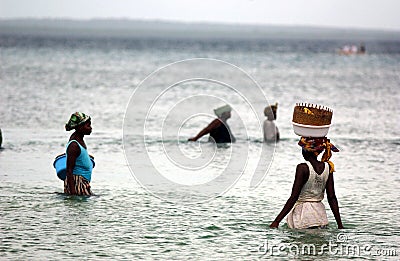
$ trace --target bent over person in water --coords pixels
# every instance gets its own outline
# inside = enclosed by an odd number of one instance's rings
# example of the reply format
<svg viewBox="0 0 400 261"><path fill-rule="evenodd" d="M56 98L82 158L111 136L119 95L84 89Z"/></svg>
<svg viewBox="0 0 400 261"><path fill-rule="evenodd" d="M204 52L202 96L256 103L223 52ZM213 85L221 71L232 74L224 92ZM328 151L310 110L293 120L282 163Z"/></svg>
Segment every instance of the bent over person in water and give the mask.
<svg viewBox="0 0 400 261"><path fill-rule="evenodd" d="M340 151L325 137L321 138L311 138L302 137L298 143L302 148L302 153L306 163L297 164L296 174L291 195L282 210L270 226L272 228L277 228L280 222L288 213L287 222L289 227L298 229L311 228L324 228L328 225L328 221L324 205L321 201L323 201L325 189L327 193L327 198L339 229L343 228L337 200L335 193L333 176L334 168L333 162L329 161L332 151L336 152ZM322 151L325 151L320 161L316 158Z"/></svg>
<svg viewBox="0 0 400 261"><path fill-rule="evenodd" d="M66 178L64 182L64 193L71 195L92 195L91 187L90 184L93 166L87 151L87 147L83 139L85 135L90 135L92 131L90 116L80 112L73 113L65 127L66 131L75 130L75 131L70 137L66 151L67 160L66 173Z"/></svg>
<svg viewBox="0 0 400 261"><path fill-rule="evenodd" d="M228 124L227 125L227 121L231 116L231 112L232 108L228 105L226 105L221 107L214 110L214 112L218 118L212 121L208 126L198 133L195 137L188 139L188 141L196 141L203 136L207 134L211 134L210 135L209 141L214 141L217 143L228 143L235 142L236 140L231 131Z"/></svg>

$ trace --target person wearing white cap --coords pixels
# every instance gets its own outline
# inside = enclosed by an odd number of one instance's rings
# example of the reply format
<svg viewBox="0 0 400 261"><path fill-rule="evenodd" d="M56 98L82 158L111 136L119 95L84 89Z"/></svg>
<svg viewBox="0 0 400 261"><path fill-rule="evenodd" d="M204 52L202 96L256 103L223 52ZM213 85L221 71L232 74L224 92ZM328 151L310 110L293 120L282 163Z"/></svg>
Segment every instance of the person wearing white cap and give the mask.
<svg viewBox="0 0 400 261"><path fill-rule="evenodd" d="M195 137L188 139L188 141L196 141L203 136L207 134L211 134L210 135L209 141L213 141L217 143L228 143L235 142L236 140L231 131L228 124L227 125L227 121L231 116L231 111L232 109L230 105L225 105L214 110L214 112L218 118L212 121L208 126L198 133Z"/></svg>

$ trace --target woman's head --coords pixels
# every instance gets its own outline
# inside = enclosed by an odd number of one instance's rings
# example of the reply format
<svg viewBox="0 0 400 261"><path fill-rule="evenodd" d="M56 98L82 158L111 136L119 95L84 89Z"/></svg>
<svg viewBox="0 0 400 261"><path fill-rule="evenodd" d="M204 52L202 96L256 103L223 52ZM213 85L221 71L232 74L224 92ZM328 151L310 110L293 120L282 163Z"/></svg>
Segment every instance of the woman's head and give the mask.
<svg viewBox="0 0 400 261"><path fill-rule="evenodd" d="M275 105L267 106L264 110L264 115L270 120L276 120L277 114L277 109L278 103L275 103Z"/></svg>
<svg viewBox="0 0 400 261"><path fill-rule="evenodd" d="M222 113L220 117L221 119L226 120L230 118L231 118L231 112L229 111Z"/></svg>
<svg viewBox="0 0 400 261"><path fill-rule="evenodd" d="M317 158L317 155L314 153L303 148L302 149L302 153L303 157L306 161L310 161L310 159L315 158Z"/></svg>
<svg viewBox="0 0 400 261"><path fill-rule="evenodd" d="M309 161L312 157L317 157L321 152L325 152L324 153L321 159L322 162L327 162L330 164L332 173L334 169L333 163L329 161L330 157L332 156L332 152L330 151L339 152L339 150L332 144L331 144L329 139L325 137L318 138L312 137L301 137L300 142L299 140L298 145L302 147L302 153L305 160Z"/></svg>
<svg viewBox="0 0 400 261"><path fill-rule="evenodd" d="M74 129L81 132L86 135L90 134L92 129L91 126L91 117L83 113L79 112L75 112L75 113L71 115L69 121L65 124L65 128L68 132L69 131Z"/></svg>
<svg viewBox="0 0 400 261"><path fill-rule="evenodd" d="M92 131L91 122L90 118L89 120L88 120L82 124L76 127L75 130L78 132L82 133L84 135L90 135Z"/></svg>
<svg viewBox="0 0 400 261"><path fill-rule="evenodd" d="M225 119L227 119L231 117L231 111L232 109L230 105L227 105L220 107L216 109L214 109L214 112L218 118Z"/></svg>

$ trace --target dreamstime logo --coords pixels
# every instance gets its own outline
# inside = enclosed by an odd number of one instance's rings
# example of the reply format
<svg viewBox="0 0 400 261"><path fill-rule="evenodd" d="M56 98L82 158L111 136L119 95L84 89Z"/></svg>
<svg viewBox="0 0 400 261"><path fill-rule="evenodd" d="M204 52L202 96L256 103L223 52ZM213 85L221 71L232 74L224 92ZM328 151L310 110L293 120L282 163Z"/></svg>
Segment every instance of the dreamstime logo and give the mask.
<svg viewBox="0 0 400 261"><path fill-rule="evenodd" d="M125 155L132 174L143 187L157 197L172 202L187 203L202 202L222 194L231 188L243 174L250 176L249 185L253 188L259 185L266 174L272 160L275 144L262 145L262 113L268 102L260 87L245 71L224 61L200 58L175 62L157 70L144 79L134 91L126 109L123 130L123 143ZM227 144L218 144L207 142L206 137L196 142L188 142L188 138L193 137L216 118L212 110L228 103L232 108L232 118L227 122L237 139L237 143Z"/></svg>
<svg viewBox="0 0 400 261"><path fill-rule="evenodd" d="M258 246L258 252L270 256L282 256L286 255L293 256L318 256L329 255L338 257L342 256L350 257L373 256L380 256L391 257L398 256L397 250L393 248L378 248L371 244L359 244L351 243L347 234L341 233L336 235L336 240L330 240L324 244L313 244L307 243L303 244L285 243L272 243L266 240Z"/></svg>

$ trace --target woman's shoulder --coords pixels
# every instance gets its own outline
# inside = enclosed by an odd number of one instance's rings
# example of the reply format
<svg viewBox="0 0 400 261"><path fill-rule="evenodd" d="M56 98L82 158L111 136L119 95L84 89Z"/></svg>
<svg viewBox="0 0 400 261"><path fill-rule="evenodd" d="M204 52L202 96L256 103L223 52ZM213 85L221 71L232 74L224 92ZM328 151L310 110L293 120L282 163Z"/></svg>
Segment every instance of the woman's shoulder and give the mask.
<svg viewBox="0 0 400 261"><path fill-rule="evenodd" d="M297 165L296 172L296 178L297 178L303 181L304 184L308 179L309 177L309 167L308 167L307 163L301 163Z"/></svg>
<svg viewBox="0 0 400 261"><path fill-rule="evenodd" d="M79 142L75 140L71 140L67 143L67 147L68 149L71 148L79 148L80 146Z"/></svg>
<svg viewBox="0 0 400 261"><path fill-rule="evenodd" d="M299 163L297 166L297 168L305 173L309 174L310 172L310 168L313 168L312 164L306 161L307 162Z"/></svg>
<svg viewBox="0 0 400 261"><path fill-rule="evenodd" d="M304 170L308 170L309 168L308 164L305 162L301 163L300 162L297 166L297 169Z"/></svg>
<svg viewBox="0 0 400 261"><path fill-rule="evenodd" d="M222 122L221 120L217 118L218 119L214 119L209 125L210 127L215 128L220 126L221 124L222 126Z"/></svg>
<svg viewBox="0 0 400 261"><path fill-rule="evenodd" d="M303 162L304 163L299 163L296 168L296 173L309 173L309 167L307 163Z"/></svg>
<svg viewBox="0 0 400 261"><path fill-rule="evenodd" d="M67 145L67 152L71 152L73 151L80 152L81 150L80 146L81 147L82 146L77 140L73 140L73 139L69 141Z"/></svg>
<svg viewBox="0 0 400 261"><path fill-rule="evenodd" d="M78 146L78 148L80 144L77 140L73 139L70 139L67 144L67 147L72 146Z"/></svg>

